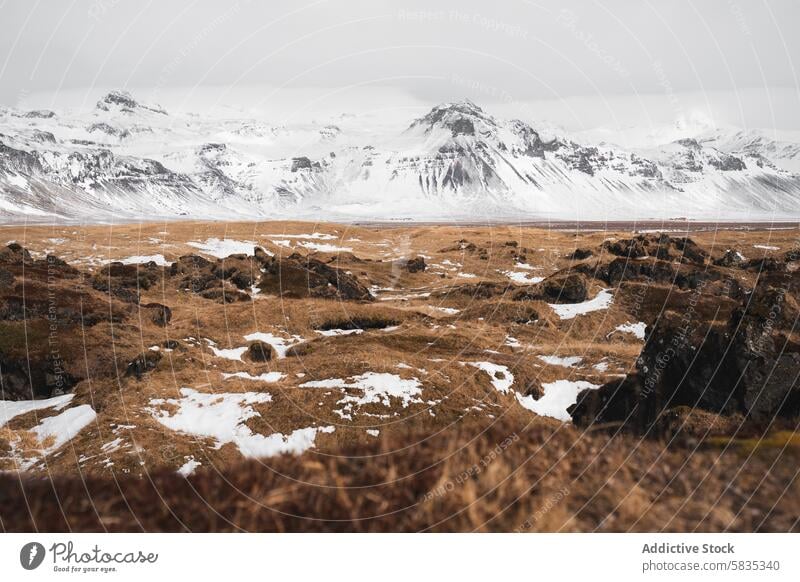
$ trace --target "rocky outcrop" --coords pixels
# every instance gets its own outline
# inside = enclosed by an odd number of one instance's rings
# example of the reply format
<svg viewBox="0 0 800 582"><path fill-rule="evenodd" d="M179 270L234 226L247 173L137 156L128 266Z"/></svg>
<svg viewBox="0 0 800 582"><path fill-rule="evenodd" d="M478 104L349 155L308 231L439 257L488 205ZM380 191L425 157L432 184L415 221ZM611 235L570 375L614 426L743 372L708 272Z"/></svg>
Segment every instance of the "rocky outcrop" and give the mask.
<svg viewBox="0 0 800 582"><path fill-rule="evenodd" d="M247 355L248 359L253 362L260 363L268 362L273 359L274 351L271 345L264 342L257 341L252 343L248 346Z"/></svg>
<svg viewBox="0 0 800 582"><path fill-rule="evenodd" d="M358 301L373 301L374 298L366 287L353 275L313 258L294 253L287 257L270 257L262 254L260 258L263 270L257 286L262 292L287 297L314 297Z"/></svg>
<svg viewBox="0 0 800 582"><path fill-rule="evenodd" d="M639 432L648 431L666 411L679 405L725 415L739 414L753 422L764 424L777 417L796 418L800 413L800 383L797 378L800 367L800 330L798 296L800 279L779 274L771 274L759 280L754 290L724 324L713 324L698 316L694 309L680 313L668 312L648 332L646 343L637 362L636 372L619 381L607 384L595 391L584 391L570 411L576 424L583 426L598 423L622 424Z"/></svg>
<svg viewBox="0 0 800 582"><path fill-rule="evenodd" d="M426 270L426 265L424 257L418 256L407 261L405 265L406 270L410 273L414 273L423 272Z"/></svg>

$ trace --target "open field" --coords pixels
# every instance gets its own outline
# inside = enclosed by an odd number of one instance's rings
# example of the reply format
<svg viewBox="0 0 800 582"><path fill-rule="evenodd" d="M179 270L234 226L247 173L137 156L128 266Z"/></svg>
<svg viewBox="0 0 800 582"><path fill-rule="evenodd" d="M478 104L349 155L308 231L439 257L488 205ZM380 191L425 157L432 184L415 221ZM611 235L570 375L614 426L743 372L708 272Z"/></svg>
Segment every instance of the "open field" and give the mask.
<svg viewBox="0 0 800 582"><path fill-rule="evenodd" d="M798 321L800 230L791 224L702 226L615 224L613 229L509 225L354 225L290 222L234 223L174 222L96 226L9 226L0 228L0 470L0 523L4 530L330 530L741 531L796 531L800 525L797 422L800 409Z"/></svg>

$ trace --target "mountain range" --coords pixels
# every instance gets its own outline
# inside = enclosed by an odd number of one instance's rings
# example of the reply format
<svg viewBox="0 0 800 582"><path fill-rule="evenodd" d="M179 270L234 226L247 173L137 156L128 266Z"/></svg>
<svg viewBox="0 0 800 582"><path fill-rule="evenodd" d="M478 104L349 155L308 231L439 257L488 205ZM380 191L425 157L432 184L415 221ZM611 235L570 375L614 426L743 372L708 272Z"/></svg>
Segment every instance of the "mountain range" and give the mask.
<svg viewBox="0 0 800 582"><path fill-rule="evenodd" d="M800 215L800 139L762 130L714 130L645 149L622 148L608 140L592 143L565 135L547 135L523 120L499 120L469 100L438 105L400 130L387 131L366 118L343 115L332 121L280 125L253 118L214 118L193 114L173 114L161 107L140 102L127 92L113 91L103 96L91 111L63 113L47 110L0 109L0 216L5 222L58 220L97 221L184 218L264 219L297 217L341 220L512 219L634 219L688 217L729 220L791 218Z"/></svg>

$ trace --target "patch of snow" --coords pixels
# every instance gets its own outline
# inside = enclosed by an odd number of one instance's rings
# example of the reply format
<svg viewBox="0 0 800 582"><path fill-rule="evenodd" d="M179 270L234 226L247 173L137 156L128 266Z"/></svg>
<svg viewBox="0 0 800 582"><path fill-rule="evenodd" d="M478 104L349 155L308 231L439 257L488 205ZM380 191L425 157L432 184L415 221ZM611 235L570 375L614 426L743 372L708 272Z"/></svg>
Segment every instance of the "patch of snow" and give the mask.
<svg viewBox="0 0 800 582"><path fill-rule="evenodd" d="M351 252L354 250L350 247L342 247L330 244L324 243L301 242L297 244L299 246L310 249L314 251L321 252Z"/></svg>
<svg viewBox="0 0 800 582"><path fill-rule="evenodd" d="M572 420L566 409L576 403L578 394L584 390L601 387L586 381L556 380L558 381L542 384L545 393L537 401L531 396L524 396L518 393L516 398L523 407L540 415L554 418L567 422Z"/></svg>
<svg viewBox="0 0 800 582"><path fill-rule="evenodd" d="M73 438L84 428L93 422L97 415L90 405L86 404L67 409L58 415L43 419L31 432L35 434L41 444L50 443L41 451L45 454L54 451Z"/></svg>
<svg viewBox="0 0 800 582"><path fill-rule="evenodd" d="M366 432L368 434L371 436L375 437L379 436L380 432L379 430L375 429L367 429Z"/></svg>
<svg viewBox="0 0 800 582"><path fill-rule="evenodd" d="M583 358L576 356L561 357L553 355L547 356L541 355L537 357L542 361L548 364L566 367L572 367L582 362Z"/></svg>
<svg viewBox="0 0 800 582"><path fill-rule="evenodd" d="M263 373L257 376L254 376L246 372L222 373L223 379L235 378L239 378L252 381L256 381L268 383L273 383L279 381L286 376L282 373L275 371Z"/></svg>
<svg viewBox="0 0 800 582"><path fill-rule="evenodd" d="M457 272L457 277L464 278L477 278L477 275L471 273L459 272L458 274Z"/></svg>
<svg viewBox="0 0 800 582"><path fill-rule="evenodd" d="M122 438L118 437L109 442L102 445L100 450L104 453L108 454L113 452L119 449L124 441Z"/></svg>
<svg viewBox="0 0 800 582"><path fill-rule="evenodd" d="M0 400L0 427L4 426L13 418L35 410L40 410L50 408L57 410L61 410L69 404L75 395L71 393L51 398L40 400L30 400L14 401Z"/></svg>
<svg viewBox="0 0 800 582"><path fill-rule="evenodd" d="M600 372L604 372L607 371L608 367L608 362L602 361L593 366L594 369Z"/></svg>
<svg viewBox="0 0 800 582"><path fill-rule="evenodd" d="M527 273L518 271L500 271L505 275L511 280L516 283L523 284L535 284L540 282L544 280L544 277L532 276Z"/></svg>
<svg viewBox="0 0 800 582"><path fill-rule="evenodd" d="M753 247L754 248L765 250L775 251L780 250L780 247L775 246L767 245L754 244Z"/></svg>
<svg viewBox="0 0 800 582"><path fill-rule="evenodd" d="M190 456L186 462L177 470L177 473L184 477L192 475L201 464L200 462L195 460L193 456Z"/></svg>
<svg viewBox="0 0 800 582"><path fill-rule="evenodd" d="M122 259L118 262L128 265L133 264L142 264L150 262L155 262L159 266L168 266L172 264L170 261L166 260L162 254L156 254L152 255L145 255L133 256Z"/></svg>
<svg viewBox="0 0 800 582"><path fill-rule="evenodd" d="M300 239L331 240L335 240L339 238L338 236L324 233L315 232L310 234L299 234L295 235L283 234L272 234L264 235L268 237L279 236L285 239Z"/></svg>
<svg viewBox="0 0 800 582"><path fill-rule="evenodd" d="M202 253L218 258L225 258L234 254L244 254L250 256L254 255L256 243L249 241L242 241L231 239L208 238L205 242L196 241L188 242L187 245L196 248ZM271 252L264 250L268 255L272 256Z"/></svg>
<svg viewBox="0 0 800 582"><path fill-rule="evenodd" d="M353 335L358 335L364 332L364 330L359 328L352 329L340 329L320 330L316 330L316 333L326 337L340 336Z"/></svg>
<svg viewBox="0 0 800 582"><path fill-rule="evenodd" d="M596 311L607 309L613 301L613 295L609 289L602 289L594 298L581 303L569 304L548 304L559 317L563 320L571 319L577 316Z"/></svg>
<svg viewBox="0 0 800 582"><path fill-rule="evenodd" d="M311 427L298 429L287 435L276 433L266 436L253 432L245 423L248 419L260 416L250 405L269 402L273 399L269 393L201 393L190 388L181 388L181 399L154 399L150 401L152 415L161 424L172 430L214 439L218 449L227 443L233 443L245 457L267 457L285 453L299 454L314 446L317 432L332 433L335 427ZM167 411L158 408L165 404L179 407L172 417Z"/></svg>
<svg viewBox="0 0 800 582"><path fill-rule="evenodd" d="M209 348L214 352L215 356L220 357L226 359L237 361L242 361L242 355L247 351L248 347L246 346L228 349L220 349L213 345L209 345Z"/></svg>
<svg viewBox="0 0 800 582"><path fill-rule="evenodd" d="M493 387L499 392L504 394L509 392L514 381L514 377L507 367L489 362L471 362L468 364L485 372L489 375Z"/></svg>
<svg viewBox="0 0 800 582"><path fill-rule="evenodd" d="M635 323L626 322L625 324L622 324L616 327L615 330L624 333L630 333L634 335L637 339L644 340L647 325L643 322L639 322Z"/></svg>
<svg viewBox="0 0 800 582"><path fill-rule="evenodd" d="M461 310L455 308L443 307L430 307L433 309L448 315L454 315L460 313Z"/></svg>
<svg viewBox="0 0 800 582"><path fill-rule="evenodd" d="M363 393L359 396L347 394L336 404L345 404L344 409L340 411L342 416L348 415L354 406L378 403L388 407L391 403L392 398L399 398L404 408L413 403L422 403L419 397L423 391L418 378L404 379L397 375L388 373L367 372L358 376L350 377L349 381L342 379L329 379L305 382L299 386L303 388L341 388L347 390L359 390Z"/></svg>
<svg viewBox="0 0 800 582"><path fill-rule="evenodd" d="M506 336L505 340L504 345L513 348L522 348L522 345L517 338L515 338L509 335L510 336Z"/></svg>
<svg viewBox="0 0 800 582"><path fill-rule="evenodd" d="M28 189L29 185L28 181L22 176L14 174L7 174L6 176L9 183L12 185L22 189Z"/></svg>

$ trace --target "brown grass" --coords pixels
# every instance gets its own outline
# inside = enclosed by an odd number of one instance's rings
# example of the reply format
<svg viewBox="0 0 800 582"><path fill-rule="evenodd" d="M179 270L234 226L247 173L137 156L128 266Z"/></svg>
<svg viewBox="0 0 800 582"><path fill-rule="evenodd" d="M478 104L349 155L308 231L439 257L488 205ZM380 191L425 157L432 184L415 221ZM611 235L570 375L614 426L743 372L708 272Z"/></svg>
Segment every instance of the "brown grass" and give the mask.
<svg viewBox="0 0 800 582"><path fill-rule="evenodd" d="M669 449L656 442L638 442L629 438L580 435L571 429L498 422L483 432L469 432L462 428L428 438L422 435L384 436L372 446L346 444L337 456L314 454L243 463L222 472L208 467L186 480L170 472L158 472L141 479L62 478L21 480L12 476L0 477L0 525L7 531L445 531L799 531L800 496L795 449L777 449L746 456L732 451Z"/></svg>

